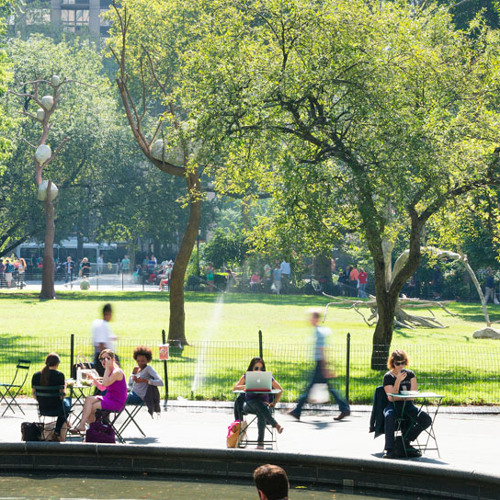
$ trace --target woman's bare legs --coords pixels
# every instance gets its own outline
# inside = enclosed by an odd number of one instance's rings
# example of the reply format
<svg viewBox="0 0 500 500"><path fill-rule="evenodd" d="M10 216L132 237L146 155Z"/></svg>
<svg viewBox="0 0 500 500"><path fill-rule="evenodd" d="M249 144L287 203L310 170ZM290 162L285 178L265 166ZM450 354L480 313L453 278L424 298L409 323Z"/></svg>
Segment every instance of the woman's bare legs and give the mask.
<svg viewBox="0 0 500 500"><path fill-rule="evenodd" d="M88 396L85 400L81 418L79 425L74 429L79 432L85 431L85 423L91 423L95 421L95 413L97 409L101 409L101 399L95 396Z"/></svg>

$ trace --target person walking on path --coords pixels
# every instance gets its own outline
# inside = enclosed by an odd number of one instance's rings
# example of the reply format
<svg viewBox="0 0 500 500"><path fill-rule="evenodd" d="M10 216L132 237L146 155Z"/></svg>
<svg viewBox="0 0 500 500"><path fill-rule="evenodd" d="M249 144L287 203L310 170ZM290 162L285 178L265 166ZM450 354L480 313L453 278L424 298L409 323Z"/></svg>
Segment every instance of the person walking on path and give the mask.
<svg viewBox="0 0 500 500"><path fill-rule="evenodd" d="M366 288L367 282L367 274L364 269L365 268L360 268L360 270L358 276L358 282L359 286L358 290L360 299L361 298L367 298Z"/></svg>
<svg viewBox="0 0 500 500"><path fill-rule="evenodd" d="M300 396L296 407L287 413L296 419L300 420L302 409L314 384L326 383L337 404L339 405L340 413L334 420L341 420L350 415L350 407L347 401L342 397L338 391L331 386L331 379L335 377L334 373L330 372L326 365L325 356L326 337L332 332L327 328L319 326L320 313L317 309L310 312L310 322L314 329L315 341L314 355L315 367L308 385L304 393Z"/></svg>
<svg viewBox="0 0 500 500"><path fill-rule="evenodd" d="M92 322L92 337L94 348L94 367L101 377L103 376L105 370L100 360L100 355L103 350L108 349L115 351L115 347L114 344L117 339L110 326L110 322L112 317L112 305L108 303L103 306L103 319L97 319ZM114 358L119 362L118 356L115 353Z"/></svg>

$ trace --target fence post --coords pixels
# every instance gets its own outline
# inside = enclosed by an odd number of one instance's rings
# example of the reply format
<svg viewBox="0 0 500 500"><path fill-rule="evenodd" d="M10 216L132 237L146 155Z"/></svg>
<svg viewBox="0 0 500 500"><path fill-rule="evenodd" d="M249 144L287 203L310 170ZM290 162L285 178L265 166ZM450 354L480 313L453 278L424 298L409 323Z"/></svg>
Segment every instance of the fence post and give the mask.
<svg viewBox="0 0 500 500"><path fill-rule="evenodd" d="M351 334L347 332L347 337L346 358L346 385L345 392L346 400L349 401L349 389L350 367L350 352Z"/></svg>
<svg viewBox="0 0 500 500"><path fill-rule="evenodd" d="M71 377L73 377L72 370L73 370L74 360L74 354L75 356L74 349L74 334L71 334L70 339L70 370L69 372Z"/></svg>
<svg viewBox="0 0 500 500"><path fill-rule="evenodd" d="M164 365L164 369L165 387L165 395L164 408L165 412L167 410L168 394L169 393L168 386L168 374L167 361L165 360L163 361ZM166 344L166 334L164 329L162 329L162 344Z"/></svg>
<svg viewBox="0 0 500 500"><path fill-rule="evenodd" d="M121 276L121 288L123 292L124 286L124 274L122 269Z"/></svg>
<svg viewBox="0 0 500 500"><path fill-rule="evenodd" d="M262 360L263 358L263 347L262 332L260 329L258 333L259 339L259 355Z"/></svg>

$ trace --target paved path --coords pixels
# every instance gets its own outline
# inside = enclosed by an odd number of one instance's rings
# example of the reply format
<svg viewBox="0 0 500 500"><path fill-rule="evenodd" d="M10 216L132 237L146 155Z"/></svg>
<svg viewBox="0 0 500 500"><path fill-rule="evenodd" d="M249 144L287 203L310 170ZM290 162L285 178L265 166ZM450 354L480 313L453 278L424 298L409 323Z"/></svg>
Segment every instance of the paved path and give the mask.
<svg viewBox="0 0 500 500"><path fill-rule="evenodd" d="M277 409L276 419L286 429L278 438L279 451L284 452L355 458L373 458L382 460L383 436L374 439L373 434L368 433L370 413L368 407L354 407L351 416L340 422L333 421L333 416L338 412L320 413L306 412L300 422L284 414L284 409ZM417 459L411 459L412 463L434 464L438 467L443 465L454 469L500 475L500 449L498 442L500 435L500 415L488 413L470 413L470 409L461 410L454 408L445 410L438 415L435 426L441 453L440 459L435 451ZM175 401L170 403L167 411L163 411L160 418L152 419L144 408L137 418L148 437L144 439L133 425L129 426L124 436L129 444L148 444L155 446L219 449L225 448L225 439L228 426L233 419L232 409L226 405L205 404ZM19 413L3 416L0 442L17 442L21 441L20 426L22 421L37 421L36 407L31 400L26 400L23 406L26 416Z"/></svg>

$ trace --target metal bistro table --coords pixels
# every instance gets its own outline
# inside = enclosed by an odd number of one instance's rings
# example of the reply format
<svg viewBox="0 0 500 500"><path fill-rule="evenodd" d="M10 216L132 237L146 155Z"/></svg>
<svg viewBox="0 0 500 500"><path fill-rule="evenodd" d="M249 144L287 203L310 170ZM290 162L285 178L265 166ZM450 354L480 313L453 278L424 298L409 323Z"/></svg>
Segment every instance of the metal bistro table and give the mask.
<svg viewBox="0 0 500 500"><path fill-rule="evenodd" d="M444 395L440 395L432 392L416 392L400 393L389 393L388 396L396 397L398 400L403 402L401 409L401 415L397 415L397 425L396 432L401 432L405 455L407 455L407 452L404 438L416 421L417 420L411 419L411 423L405 433L402 428L404 424L404 420L409 418L409 415L404 416L404 410L407 401L422 400L418 409L419 413L424 408L431 418L431 423L429 427L422 432L426 433L425 442L421 444L418 439L416 444L419 450L423 453L429 451L436 451L440 459L440 454L437 440L434 428L434 424ZM438 404L429 406L429 400L436 400ZM433 408L433 411L429 411L429 408ZM419 438L422 439L422 433Z"/></svg>
<svg viewBox="0 0 500 500"><path fill-rule="evenodd" d="M257 440L249 440L247 437L247 432L250 425L258 419L257 415L252 413L250 414L252 417L245 428L240 427L239 435L238 436L237 447L242 448L246 447L247 445L260 444ZM265 435L271 435L267 440L265 437L261 444L266 445L270 445L272 448L277 447L277 441L274 428L269 428L271 427L266 423L266 430ZM249 391L241 390L234 390L233 393L238 394L261 394L274 395L279 393L283 391L276 389L272 389L268 391L257 391L253 390Z"/></svg>

